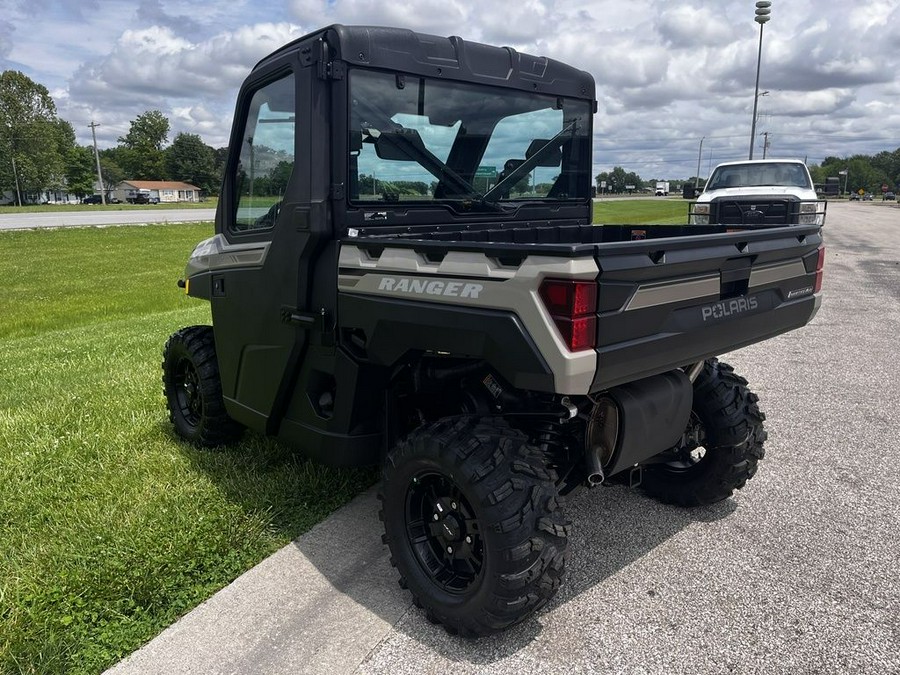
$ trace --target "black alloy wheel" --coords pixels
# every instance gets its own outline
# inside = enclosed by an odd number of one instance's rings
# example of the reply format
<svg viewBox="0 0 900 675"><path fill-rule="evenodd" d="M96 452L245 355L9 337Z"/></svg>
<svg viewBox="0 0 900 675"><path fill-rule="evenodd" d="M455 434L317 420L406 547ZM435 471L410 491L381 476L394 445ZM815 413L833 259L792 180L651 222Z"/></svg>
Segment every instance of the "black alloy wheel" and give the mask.
<svg viewBox="0 0 900 675"><path fill-rule="evenodd" d="M189 426L196 427L200 424L203 413L203 401L200 390L200 382L198 373L193 363L190 359L183 357L176 363L174 380L175 396L180 415Z"/></svg>
<svg viewBox="0 0 900 675"><path fill-rule="evenodd" d="M458 486L448 476L435 472L425 472L413 478L407 492L406 507L406 524L407 536L419 564L438 587L451 594L463 593L478 581L484 567L484 547L477 518L474 510Z"/></svg>
<svg viewBox="0 0 900 675"><path fill-rule="evenodd" d="M228 444L239 439L244 428L228 416L224 404L212 326L193 326L176 331L165 344L162 364L163 374L163 387L169 411L169 418L177 435L186 440L199 446L210 447Z"/></svg>

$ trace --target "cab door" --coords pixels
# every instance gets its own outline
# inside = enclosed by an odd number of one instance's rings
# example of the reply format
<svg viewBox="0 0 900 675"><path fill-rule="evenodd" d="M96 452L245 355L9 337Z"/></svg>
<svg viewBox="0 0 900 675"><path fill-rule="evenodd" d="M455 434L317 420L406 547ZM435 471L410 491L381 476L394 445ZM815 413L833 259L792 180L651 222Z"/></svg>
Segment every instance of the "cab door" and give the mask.
<svg viewBox="0 0 900 675"><path fill-rule="evenodd" d="M296 68L296 61L286 59L258 70L242 89L236 113L224 183L217 214L216 231L227 239L227 252L218 269L211 270L211 300L216 346L226 408L230 416L251 428L264 433L275 433L307 340L307 331L296 321L305 314L309 269L322 232L311 225L309 104L312 81L309 68Z"/></svg>

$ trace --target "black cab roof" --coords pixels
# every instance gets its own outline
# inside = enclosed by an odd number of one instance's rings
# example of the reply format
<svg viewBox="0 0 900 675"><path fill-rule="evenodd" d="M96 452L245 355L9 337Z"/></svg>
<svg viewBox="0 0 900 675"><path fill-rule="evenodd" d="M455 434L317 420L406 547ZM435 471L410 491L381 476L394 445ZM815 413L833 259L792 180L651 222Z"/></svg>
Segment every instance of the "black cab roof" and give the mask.
<svg viewBox="0 0 900 675"><path fill-rule="evenodd" d="M306 35L280 48L259 62L253 70L271 65L273 61L296 57L308 63L323 60L338 60L350 66L377 68L433 77L452 79L570 97L595 100L595 84L591 74L553 59L521 53L509 47L497 47L464 40L458 36L442 37L420 33L405 29L375 26L347 26L335 24Z"/></svg>

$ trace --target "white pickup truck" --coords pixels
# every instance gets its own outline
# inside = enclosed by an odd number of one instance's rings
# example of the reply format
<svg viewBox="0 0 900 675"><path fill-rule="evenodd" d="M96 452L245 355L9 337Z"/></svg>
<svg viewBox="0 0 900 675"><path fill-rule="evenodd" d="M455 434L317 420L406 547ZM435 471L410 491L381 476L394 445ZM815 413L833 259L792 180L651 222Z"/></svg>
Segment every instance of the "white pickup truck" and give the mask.
<svg viewBox="0 0 900 675"><path fill-rule="evenodd" d="M794 159L764 159L721 163L713 170L704 190L690 208L690 224L704 224L745 225L765 227L783 225L824 224L826 202L817 198L808 169L803 161Z"/></svg>

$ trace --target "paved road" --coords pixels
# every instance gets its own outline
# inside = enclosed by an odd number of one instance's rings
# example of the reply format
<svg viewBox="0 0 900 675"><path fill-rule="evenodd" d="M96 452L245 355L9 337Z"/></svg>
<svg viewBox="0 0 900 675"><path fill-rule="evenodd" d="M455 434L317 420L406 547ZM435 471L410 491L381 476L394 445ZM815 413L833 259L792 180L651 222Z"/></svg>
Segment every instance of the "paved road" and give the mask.
<svg viewBox="0 0 900 675"><path fill-rule="evenodd" d="M210 221L215 218L215 209L178 209L160 208L113 211L92 210L88 205L76 211L8 214L0 214L0 230L8 230L36 228L136 224L175 222Z"/></svg>
<svg viewBox="0 0 900 675"><path fill-rule="evenodd" d="M712 507L690 510L663 506L623 487L599 488L583 494L568 504L574 527L571 562L564 588L546 612L502 635L477 641L460 640L429 624L397 586L380 543L374 496L370 491L235 582L112 670L115 675L157 673L496 673L872 673L900 673L900 462L897 454L900 416L894 392L900 376L900 207L866 203L829 205L824 306L811 326L726 356L750 381L768 415L767 456L755 478L733 499Z"/></svg>

